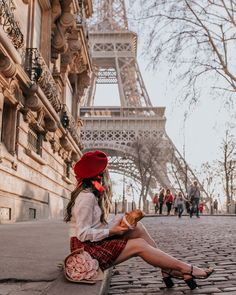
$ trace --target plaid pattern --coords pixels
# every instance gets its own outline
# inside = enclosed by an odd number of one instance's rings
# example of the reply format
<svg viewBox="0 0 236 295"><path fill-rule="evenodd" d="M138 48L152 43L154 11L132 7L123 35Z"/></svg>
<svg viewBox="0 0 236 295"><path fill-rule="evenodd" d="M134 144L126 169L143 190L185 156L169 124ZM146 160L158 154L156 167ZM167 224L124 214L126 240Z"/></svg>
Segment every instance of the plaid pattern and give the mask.
<svg viewBox="0 0 236 295"><path fill-rule="evenodd" d="M120 254L125 247L128 240L129 239L123 238L109 238L99 241L95 242L87 241L83 242L79 241L77 237L71 237L70 242L70 248L71 252L72 252L77 249L83 247L85 251L87 251L93 258L98 260L100 268L103 270L112 267L116 259Z"/></svg>

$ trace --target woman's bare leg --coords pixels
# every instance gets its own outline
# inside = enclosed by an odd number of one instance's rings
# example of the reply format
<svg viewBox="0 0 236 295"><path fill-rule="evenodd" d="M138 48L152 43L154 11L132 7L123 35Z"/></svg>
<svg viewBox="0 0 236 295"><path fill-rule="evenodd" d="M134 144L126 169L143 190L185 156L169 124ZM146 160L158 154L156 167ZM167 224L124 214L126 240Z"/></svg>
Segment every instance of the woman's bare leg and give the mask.
<svg viewBox="0 0 236 295"><path fill-rule="evenodd" d="M138 222L136 226L133 230L128 231L124 236L128 238L129 239L134 239L141 238L145 240L148 244L155 248L157 248L156 242L154 241L148 232L145 226L140 222ZM171 274L176 276L181 277L182 274L181 273L177 271L172 270L171 269ZM164 277L168 277L169 276L168 274L170 271L170 269L165 268L164 270L163 268L164 273L162 274Z"/></svg>
<svg viewBox="0 0 236 295"><path fill-rule="evenodd" d="M141 238L145 240L151 246L156 248L157 246L155 242L149 234L147 230L144 225L140 222L139 221L134 229L128 231L124 236L128 238L128 239L132 239Z"/></svg>
<svg viewBox="0 0 236 295"><path fill-rule="evenodd" d="M129 239L134 239L141 238L145 240L148 244L155 248L157 248L157 244L156 243L149 234L145 226L140 222L138 222L136 226L133 230L128 231L124 236ZM172 273L170 274L177 276L177 277L181 277L182 276L181 272L180 272L176 270L171 270L167 268L163 269L163 274L162 272L163 277L168 277L170 272Z"/></svg>
<svg viewBox="0 0 236 295"><path fill-rule="evenodd" d="M149 244L142 238L138 238L136 239L132 239L128 240L126 246L115 262L116 265L132 257L137 256L141 257L143 259L148 263L156 267L164 269L171 269L176 270L182 273L182 274L186 274L190 272L190 265L183 262L173 257L158 249L153 247ZM194 266L194 276L203 276L207 273L204 270ZM184 275L185 280L189 278L188 275Z"/></svg>

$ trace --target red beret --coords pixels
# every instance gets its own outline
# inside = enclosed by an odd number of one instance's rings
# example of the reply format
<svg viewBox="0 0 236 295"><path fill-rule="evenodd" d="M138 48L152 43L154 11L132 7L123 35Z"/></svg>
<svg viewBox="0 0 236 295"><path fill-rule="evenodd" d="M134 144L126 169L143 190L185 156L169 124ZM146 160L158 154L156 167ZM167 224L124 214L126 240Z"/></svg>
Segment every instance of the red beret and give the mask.
<svg viewBox="0 0 236 295"><path fill-rule="evenodd" d="M103 152L99 151L95 151L93 152L88 152L83 155L79 161L75 164L74 169L75 174L77 179L80 178L91 178L103 172L107 166L108 162L108 160L107 155Z"/></svg>

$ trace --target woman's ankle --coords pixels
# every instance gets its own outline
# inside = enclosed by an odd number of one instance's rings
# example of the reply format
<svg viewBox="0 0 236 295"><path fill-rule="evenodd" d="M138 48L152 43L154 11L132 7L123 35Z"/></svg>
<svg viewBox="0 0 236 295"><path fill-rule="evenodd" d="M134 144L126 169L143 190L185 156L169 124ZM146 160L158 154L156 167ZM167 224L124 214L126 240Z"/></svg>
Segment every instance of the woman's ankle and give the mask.
<svg viewBox="0 0 236 295"><path fill-rule="evenodd" d="M182 266L180 270L180 272L184 275L182 276L186 276L190 274L191 274L191 267L192 269L191 265L187 264L183 266Z"/></svg>

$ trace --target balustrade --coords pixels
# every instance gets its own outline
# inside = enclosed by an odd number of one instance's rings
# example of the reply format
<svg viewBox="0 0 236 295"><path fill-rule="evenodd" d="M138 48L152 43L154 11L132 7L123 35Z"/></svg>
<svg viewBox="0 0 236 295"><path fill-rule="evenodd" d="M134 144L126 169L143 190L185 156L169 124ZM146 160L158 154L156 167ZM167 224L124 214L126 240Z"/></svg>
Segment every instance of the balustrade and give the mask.
<svg viewBox="0 0 236 295"><path fill-rule="evenodd" d="M2 26L4 31L9 37L11 39L13 44L16 49L23 47L24 43L24 37L21 31L18 23L15 18L13 11L15 10L15 6L12 0L0 0L0 23Z"/></svg>
<svg viewBox="0 0 236 295"><path fill-rule="evenodd" d="M43 58L37 48L27 48L26 50L25 57L24 68L30 79L33 83L38 83L45 95L48 99L56 111L58 112L61 110L62 106L61 102L59 98L59 93L57 85L55 82L51 73Z"/></svg>
<svg viewBox="0 0 236 295"><path fill-rule="evenodd" d="M153 117L154 118L165 119L164 115L165 111L165 107L109 107L98 107L94 106L90 107L80 107L80 116L85 118L86 120L86 117L109 117L113 118L115 117L126 118L135 117L139 118L142 117L148 119Z"/></svg>
<svg viewBox="0 0 236 295"><path fill-rule="evenodd" d="M74 117L72 115L69 111L67 106L64 103L62 112L62 116L61 120L63 125L63 122L66 122L65 126L64 126L70 133L72 137L78 145L79 143L80 145L80 140L79 133L80 135L79 123L75 121Z"/></svg>

